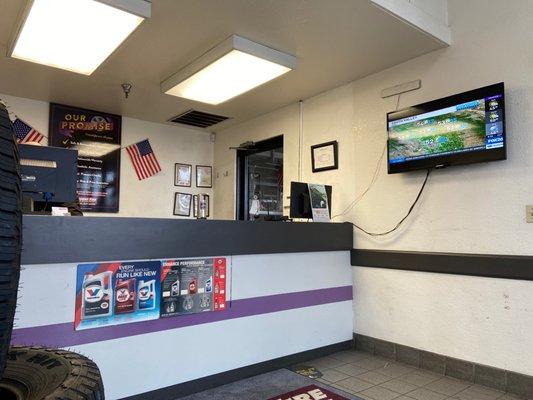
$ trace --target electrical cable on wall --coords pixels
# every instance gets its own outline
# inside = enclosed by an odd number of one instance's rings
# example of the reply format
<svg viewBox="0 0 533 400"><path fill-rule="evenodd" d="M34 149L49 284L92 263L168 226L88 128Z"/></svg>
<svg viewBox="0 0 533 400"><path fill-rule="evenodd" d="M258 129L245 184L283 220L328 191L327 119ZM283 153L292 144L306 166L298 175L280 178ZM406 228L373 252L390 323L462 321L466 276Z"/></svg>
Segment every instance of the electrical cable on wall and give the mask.
<svg viewBox="0 0 533 400"><path fill-rule="evenodd" d="M383 232L371 232L350 221L344 221L351 224L356 229L370 236L385 236L397 230L410 215L418 202L425 188L428 181L431 169L428 169L422 185L414 201L409 208L405 215L393 228ZM353 209L362 198L367 194L377 181L381 168L382 162L388 146L386 141L369 184L363 192L352 201L343 212L332 217L335 218L344 215ZM399 111L399 106L401 94L398 94L395 111Z"/></svg>
<svg viewBox="0 0 533 400"><path fill-rule="evenodd" d="M389 234L397 230L409 216L418 202L425 188L432 169L428 169L425 178L421 187L415 199L405 216L391 229L384 232L380 232L378 233L374 232L370 232L352 222L348 221L353 227L368 235L373 236L384 236Z"/></svg>
<svg viewBox="0 0 533 400"><path fill-rule="evenodd" d="M299 99L298 105L299 103L299 130L298 135L299 133L298 140L298 181L301 181L302 178L301 173L302 165L301 167L302 161L302 156L303 134L303 101Z"/></svg>
<svg viewBox="0 0 533 400"><path fill-rule="evenodd" d="M342 216L346 214L353 209L362 198L367 194L377 181L380 172L383 159L387 149L387 140L386 140L382 151L377 163L373 174L371 180L369 184L362 193L358 196L340 213L333 216L332 219ZM401 92L397 98L396 106L394 111L398 111L400 102Z"/></svg>

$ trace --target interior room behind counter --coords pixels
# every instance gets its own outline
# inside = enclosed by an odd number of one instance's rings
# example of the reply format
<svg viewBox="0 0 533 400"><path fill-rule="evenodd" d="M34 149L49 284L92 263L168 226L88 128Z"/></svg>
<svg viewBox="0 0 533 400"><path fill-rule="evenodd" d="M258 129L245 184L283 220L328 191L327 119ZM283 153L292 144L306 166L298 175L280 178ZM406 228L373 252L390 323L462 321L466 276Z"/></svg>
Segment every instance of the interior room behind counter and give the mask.
<svg viewBox="0 0 533 400"><path fill-rule="evenodd" d="M533 400L533 261L532 112L531 63L533 1L466 0L264 1L34 0L2 2L0 39L7 51L0 59L0 400L135 400L290 400Z"/></svg>

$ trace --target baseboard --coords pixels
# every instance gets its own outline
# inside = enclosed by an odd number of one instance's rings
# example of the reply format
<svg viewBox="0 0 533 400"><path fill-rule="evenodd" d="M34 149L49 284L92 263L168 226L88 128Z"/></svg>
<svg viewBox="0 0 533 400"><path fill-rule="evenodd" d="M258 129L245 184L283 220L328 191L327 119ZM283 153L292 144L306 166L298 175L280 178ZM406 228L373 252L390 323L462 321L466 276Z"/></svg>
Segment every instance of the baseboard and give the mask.
<svg viewBox="0 0 533 400"><path fill-rule="evenodd" d="M367 336L354 333L354 343L356 350L391 359L423 369L444 375L464 380L514 394L525 399L533 399L533 377L511 371L496 368L438 354Z"/></svg>
<svg viewBox="0 0 533 400"><path fill-rule="evenodd" d="M336 352L353 348L353 340L342 342L306 351L239 368L213 375L144 393L121 399L124 400L160 400L177 399L195 393L233 382L239 380L293 365L331 354Z"/></svg>

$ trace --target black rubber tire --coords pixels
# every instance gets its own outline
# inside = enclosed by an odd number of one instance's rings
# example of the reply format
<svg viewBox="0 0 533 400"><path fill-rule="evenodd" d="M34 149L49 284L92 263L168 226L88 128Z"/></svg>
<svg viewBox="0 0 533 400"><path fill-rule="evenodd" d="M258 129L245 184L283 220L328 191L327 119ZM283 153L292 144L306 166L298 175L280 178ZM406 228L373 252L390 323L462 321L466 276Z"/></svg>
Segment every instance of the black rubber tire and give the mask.
<svg viewBox="0 0 533 400"><path fill-rule="evenodd" d="M22 228L22 212L21 187L18 150L14 136L11 122L7 111L4 106L0 103L0 378L2 377L10 342L13 325L13 320L15 311L20 272L21 232Z"/></svg>
<svg viewBox="0 0 533 400"><path fill-rule="evenodd" d="M104 400L104 389L102 379L98 368L95 363L85 357L75 353L64 350L35 347L12 346L8 354L7 363L3 378L0 382L0 399L7 400Z"/></svg>

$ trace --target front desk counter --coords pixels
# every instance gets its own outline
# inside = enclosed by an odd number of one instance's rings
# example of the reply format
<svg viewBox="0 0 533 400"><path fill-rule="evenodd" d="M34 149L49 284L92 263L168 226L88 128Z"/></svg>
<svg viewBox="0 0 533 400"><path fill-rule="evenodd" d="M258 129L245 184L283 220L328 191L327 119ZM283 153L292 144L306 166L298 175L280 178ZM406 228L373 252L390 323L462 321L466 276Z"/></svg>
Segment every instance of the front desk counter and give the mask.
<svg viewBox="0 0 533 400"><path fill-rule="evenodd" d="M72 349L93 359L102 372L107 399L164 399L175 398L227 380L237 379L328 353L348 346L353 334L352 280L349 251L353 246L353 233L350 224L298 223L126 218L25 216L23 222L23 244L21 282L15 327L12 342L21 345L40 345ZM225 257L227 264L227 308L223 311L187 315L81 330L74 330L77 267L81 264L186 258Z"/></svg>

